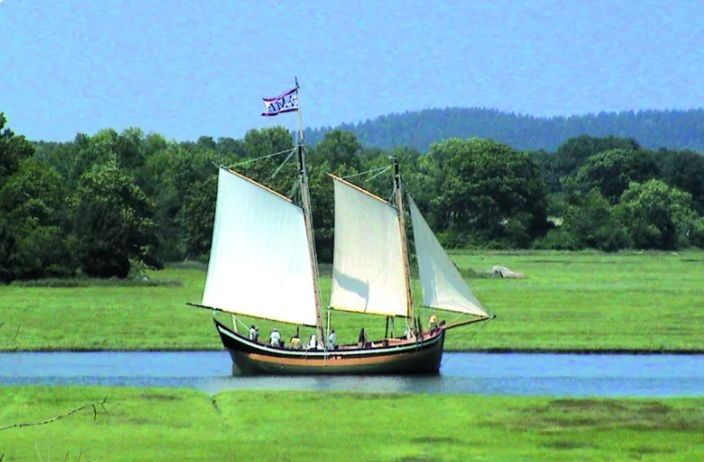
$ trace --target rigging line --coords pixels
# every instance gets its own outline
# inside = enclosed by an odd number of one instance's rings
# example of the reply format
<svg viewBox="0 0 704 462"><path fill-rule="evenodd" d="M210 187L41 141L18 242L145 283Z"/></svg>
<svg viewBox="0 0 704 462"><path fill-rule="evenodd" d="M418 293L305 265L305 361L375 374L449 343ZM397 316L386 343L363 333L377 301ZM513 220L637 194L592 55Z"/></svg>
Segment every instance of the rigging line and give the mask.
<svg viewBox="0 0 704 462"><path fill-rule="evenodd" d="M288 197L293 200L294 197L298 191L298 190L300 187L300 181L295 181L292 187Z"/></svg>
<svg viewBox="0 0 704 462"><path fill-rule="evenodd" d="M248 326L243 322L236 316L233 316L237 323L239 323L244 329L248 330L249 328L249 326Z"/></svg>
<svg viewBox="0 0 704 462"><path fill-rule="evenodd" d="M455 322L467 313L460 313L458 316L453 319L450 323L451 324Z"/></svg>
<svg viewBox="0 0 704 462"><path fill-rule="evenodd" d="M289 153L296 150L296 147L294 147L274 153L259 157L245 160L231 165L229 166L230 168L244 165L261 160L277 156L282 154Z"/></svg>
<svg viewBox="0 0 704 462"><path fill-rule="evenodd" d="M480 303L478 306L479 306L479 308L483 310L490 318L494 316L493 310L488 306L485 306Z"/></svg>
<svg viewBox="0 0 704 462"><path fill-rule="evenodd" d="M391 169L391 166L387 166L385 167L380 167L361 172L356 173L348 176L340 177L341 178L345 180L359 176L372 173L377 172L381 170L380 174ZM368 179L364 181L368 181L370 179Z"/></svg>
<svg viewBox="0 0 704 462"><path fill-rule="evenodd" d="M270 180L274 178L281 170L291 158L296 151L294 148L284 160L277 168L269 178Z"/></svg>
<svg viewBox="0 0 704 462"><path fill-rule="evenodd" d="M370 181L375 178L387 172L387 171L391 169L390 165L389 167L386 167L381 171L372 176L365 179L364 181Z"/></svg>

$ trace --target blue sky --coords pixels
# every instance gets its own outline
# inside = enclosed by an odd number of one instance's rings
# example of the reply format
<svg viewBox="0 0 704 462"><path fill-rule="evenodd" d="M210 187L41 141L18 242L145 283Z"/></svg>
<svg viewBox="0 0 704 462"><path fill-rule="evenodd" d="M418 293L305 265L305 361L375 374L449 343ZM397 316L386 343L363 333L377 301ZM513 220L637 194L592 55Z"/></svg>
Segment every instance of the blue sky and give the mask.
<svg viewBox="0 0 704 462"><path fill-rule="evenodd" d="M32 139L71 140L78 131L91 134L106 126L120 130L132 125L179 140L195 139L200 135L241 137L248 129L280 124L293 128L296 118L289 114L270 119L260 117L262 96L274 96L292 86L294 74L300 79L304 123L311 127L364 120L384 114L432 107L477 106L537 115L563 115L634 109L683 109L704 107L704 2L700 1L451 1L442 2L396 1L163 1L92 1L0 0L0 106L15 131Z"/></svg>

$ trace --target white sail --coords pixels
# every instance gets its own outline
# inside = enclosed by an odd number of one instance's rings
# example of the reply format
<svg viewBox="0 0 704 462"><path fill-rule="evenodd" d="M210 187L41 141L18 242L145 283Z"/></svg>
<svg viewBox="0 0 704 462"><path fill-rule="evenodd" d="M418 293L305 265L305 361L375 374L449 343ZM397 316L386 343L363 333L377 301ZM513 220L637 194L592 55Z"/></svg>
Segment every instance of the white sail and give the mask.
<svg viewBox="0 0 704 462"><path fill-rule="evenodd" d="M426 306L480 316L488 316L481 306L440 244L412 199L409 195L409 203L423 298L423 304Z"/></svg>
<svg viewBox="0 0 704 462"><path fill-rule="evenodd" d="M405 316L407 312L407 298L399 223L396 209L388 203L340 179L334 177L335 198L335 223L333 277L330 306L336 309L394 316Z"/></svg>
<svg viewBox="0 0 704 462"><path fill-rule="evenodd" d="M219 174L217 203L210 259L202 303L206 306L217 308L230 312L297 324L316 325L316 307L314 283L306 233L303 210L282 196L239 175L221 168Z"/></svg>

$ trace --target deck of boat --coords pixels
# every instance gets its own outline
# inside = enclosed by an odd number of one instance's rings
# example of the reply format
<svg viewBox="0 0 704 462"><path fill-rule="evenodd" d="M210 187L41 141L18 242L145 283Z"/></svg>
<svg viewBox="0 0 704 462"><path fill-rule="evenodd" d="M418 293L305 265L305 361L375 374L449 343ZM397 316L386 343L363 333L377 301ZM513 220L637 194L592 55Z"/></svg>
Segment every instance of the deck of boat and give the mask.
<svg viewBox="0 0 704 462"><path fill-rule="evenodd" d="M405 339L391 338L368 342L363 346L356 344L341 345L334 350L308 349L293 349L289 347L277 347L253 341L215 320L216 327L225 346L231 354L233 361L233 372L237 374L267 374L271 375L322 374L425 374L438 372L442 356L444 337L444 329L436 329L426 333L416 339Z"/></svg>

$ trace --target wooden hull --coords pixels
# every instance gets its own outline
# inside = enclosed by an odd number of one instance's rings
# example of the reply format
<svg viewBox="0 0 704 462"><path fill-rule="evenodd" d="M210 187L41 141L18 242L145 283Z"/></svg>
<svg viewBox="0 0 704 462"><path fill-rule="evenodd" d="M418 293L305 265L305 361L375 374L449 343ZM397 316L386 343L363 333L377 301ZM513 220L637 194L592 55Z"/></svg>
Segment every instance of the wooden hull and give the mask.
<svg viewBox="0 0 704 462"><path fill-rule="evenodd" d="M247 338L233 331L223 324L215 320L216 327L223 343L230 353L233 361L233 374L240 375L375 375L384 374L431 374L438 373L442 358L444 338L444 330L438 330L419 341L411 343L363 348L338 349L326 352L319 350L294 350L286 348L277 348L251 341Z"/></svg>

